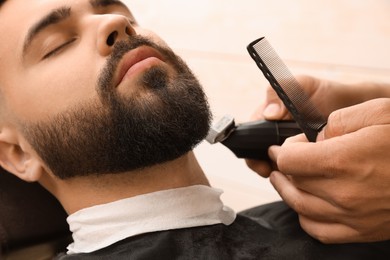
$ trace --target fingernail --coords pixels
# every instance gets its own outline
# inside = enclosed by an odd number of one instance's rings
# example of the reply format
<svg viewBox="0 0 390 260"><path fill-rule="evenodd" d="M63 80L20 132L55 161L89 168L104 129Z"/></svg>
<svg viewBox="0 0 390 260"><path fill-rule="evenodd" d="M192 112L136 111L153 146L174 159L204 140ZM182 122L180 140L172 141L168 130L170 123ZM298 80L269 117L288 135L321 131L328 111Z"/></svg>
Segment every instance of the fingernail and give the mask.
<svg viewBox="0 0 390 260"><path fill-rule="evenodd" d="M272 161L276 162L278 153L279 149L280 151L280 146L273 145L271 146L270 146L268 150L268 154L270 158Z"/></svg>
<svg viewBox="0 0 390 260"><path fill-rule="evenodd" d="M318 134L316 140L317 141L321 141L325 140L325 129L322 129Z"/></svg>
<svg viewBox="0 0 390 260"><path fill-rule="evenodd" d="M271 103L265 108L263 112L263 116L266 118L273 118L278 116L280 112L281 108L279 104L275 103Z"/></svg>

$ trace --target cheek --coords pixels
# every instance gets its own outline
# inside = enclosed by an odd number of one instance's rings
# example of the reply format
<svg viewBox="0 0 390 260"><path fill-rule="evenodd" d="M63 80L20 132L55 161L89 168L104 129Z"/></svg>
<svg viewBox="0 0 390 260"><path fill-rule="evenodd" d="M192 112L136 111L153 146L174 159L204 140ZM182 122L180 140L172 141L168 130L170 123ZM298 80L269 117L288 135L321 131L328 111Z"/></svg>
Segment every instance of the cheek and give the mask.
<svg viewBox="0 0 390 260"><path fill-rule="evenodd" d="M13 111L17 114L19 118L27 120L38 120L61 112L75 105L98 97L95 88L97 75L74 66L68 66L64 65L62 70L46 70L45 73L28 73L24 79L19 81L16 88L10 93L9 98Z"/></svg>

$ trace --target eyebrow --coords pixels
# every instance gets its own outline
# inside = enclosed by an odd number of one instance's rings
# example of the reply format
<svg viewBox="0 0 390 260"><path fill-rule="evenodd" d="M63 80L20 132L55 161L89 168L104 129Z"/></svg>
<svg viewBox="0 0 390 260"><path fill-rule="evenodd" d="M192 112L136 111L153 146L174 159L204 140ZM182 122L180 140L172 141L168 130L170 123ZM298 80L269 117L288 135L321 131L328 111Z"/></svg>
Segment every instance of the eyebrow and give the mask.
<svg viewBox="0 0 390 260"><path fill-rule="evenodd" d="M53 10L42 18L30 28L25 39L23 47L23 57L31 44L31 43L36 36L42 31L46 29L46 28L50 26L61 22L70 17L71 13L71 8L69 7L60 7L62 8L55 9Z"/></svg>
<svg viewBox="0 0 390 260"><path fill-rule="evenodd" d="M64 6L51 11L32 26L29 29L24 41L23 48L23 58L35 37L41 32L47 28L52 25L57 24L65 20L71 16L71 8ZM118 0L90 0L89 2L91 6L95 9L111 6L119 6L125 8L129 10L126 5L122 2Z"/></svg>
<svg viewBox="0 0 390 260"><path fill-rule="evenodd" d="M122 2L118 0L90 0L90 5L94 8L105 7L115 5L128 9L126 5Z"/></svg>

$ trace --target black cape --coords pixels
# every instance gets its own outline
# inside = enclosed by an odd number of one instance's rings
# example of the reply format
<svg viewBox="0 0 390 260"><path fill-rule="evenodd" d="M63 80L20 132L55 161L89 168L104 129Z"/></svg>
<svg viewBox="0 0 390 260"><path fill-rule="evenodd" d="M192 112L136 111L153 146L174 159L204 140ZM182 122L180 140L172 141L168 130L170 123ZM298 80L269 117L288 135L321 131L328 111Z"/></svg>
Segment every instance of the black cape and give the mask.
<svg viewBox="0 0 390 260"><path fill-rule="evenodd" d="M325 245L307 235L300 227L297 214L282 202L276 202L247 210L238 214L233 224L226 226L222 224L149 233L127 238L108 247L88 254L59 255L57 260L72 260L77 259L86 260L113 259L117 260L142 259L148 260L153 259L194 259L211 260L220 259L224 260L233 259L323 259L354 259L390 259L390 241L371 243Z"/></svg>

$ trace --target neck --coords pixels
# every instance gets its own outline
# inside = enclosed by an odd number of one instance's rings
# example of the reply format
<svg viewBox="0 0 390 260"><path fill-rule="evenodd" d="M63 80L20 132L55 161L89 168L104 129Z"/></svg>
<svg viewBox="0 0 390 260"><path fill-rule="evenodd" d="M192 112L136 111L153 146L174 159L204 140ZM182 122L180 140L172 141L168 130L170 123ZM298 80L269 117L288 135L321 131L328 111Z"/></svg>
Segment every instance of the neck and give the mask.
<svg viewBox="0 0 390 260"><path fill-rule="evenodd" d="M69 215L83 208L115 201L157 191L196 185L209 185L209 184L192 151L176 160L141 170L117 174L108 174L100 176L73 178L69 180L60 180L50 175L43 176L40 183L54 195L64 207Z"/></svg>

